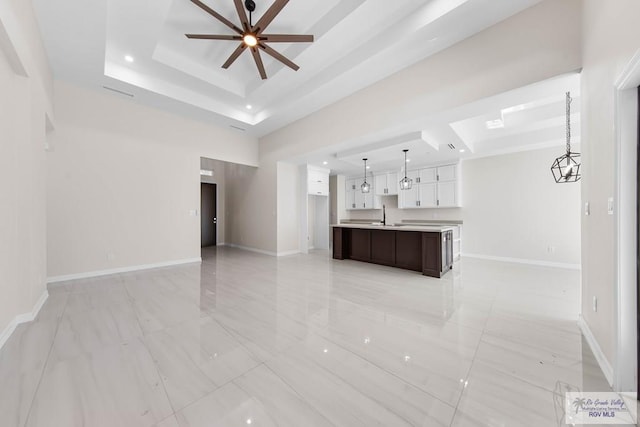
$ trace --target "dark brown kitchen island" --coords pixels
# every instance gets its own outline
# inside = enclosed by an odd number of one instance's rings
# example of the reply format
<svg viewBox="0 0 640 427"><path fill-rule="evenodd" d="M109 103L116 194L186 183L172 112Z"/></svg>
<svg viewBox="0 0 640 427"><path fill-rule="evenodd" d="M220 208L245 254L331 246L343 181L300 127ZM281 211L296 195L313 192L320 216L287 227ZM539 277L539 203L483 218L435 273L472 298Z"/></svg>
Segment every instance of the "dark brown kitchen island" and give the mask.
<svg viewBox="0 0 640 427"><path fill-rule="evenodd" d="M418 271L427 276L440 278L453 267L453 232L451 227L443 226L376 225L358 224L341 224L332 226L333 230L333 259L350 259Z"/></svg>

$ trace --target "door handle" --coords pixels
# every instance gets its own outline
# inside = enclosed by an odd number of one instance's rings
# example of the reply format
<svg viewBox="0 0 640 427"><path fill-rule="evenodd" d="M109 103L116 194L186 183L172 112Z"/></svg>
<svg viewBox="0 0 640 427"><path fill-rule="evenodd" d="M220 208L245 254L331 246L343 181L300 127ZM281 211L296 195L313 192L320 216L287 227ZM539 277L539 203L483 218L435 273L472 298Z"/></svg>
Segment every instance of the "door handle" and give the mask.
<svg viewBox="0 0 640 427"><path fill-rule="evenodd" d="M214 223L217 223L217 218L214 217L213 220Z"/></svg>

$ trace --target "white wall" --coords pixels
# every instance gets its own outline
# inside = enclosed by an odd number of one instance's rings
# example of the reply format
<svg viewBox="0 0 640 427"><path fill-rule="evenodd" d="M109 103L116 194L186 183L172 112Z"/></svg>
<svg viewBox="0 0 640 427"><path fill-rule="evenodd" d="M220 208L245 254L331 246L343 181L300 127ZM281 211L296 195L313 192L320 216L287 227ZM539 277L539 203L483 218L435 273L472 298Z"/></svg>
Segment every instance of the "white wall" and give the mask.
<svg viewBox="0 0 640 427"><path fill-rule="evenodd" d="M298 166L285 162L277 162L277 209L278 213L277 220L277 252L283 254L297 252L299 248L298 244L299 240L299 230L297 226L299 219L299 203L304 201L302 194L306 194L306 185L302 186L306 181L299 182L298 178L300 173Z"/></svg>
<svg viewBox="0 0 640 427"><path fill-rule="evenodd" d="M397 209L397 196L382 197L387 209L387 222L392 223L404 220L463 220L463 254L516 259L527 261L554 263L576 266L580 265L580 223L581 217L580 184L556 184L550 172L550 167L554 159L564 153L564 146L468 160L462 163L462 187L463 207L446 209ZM347 218L381 220L382 210L370 211L345 211ZM344 197L343 189L339 197Z"/></svg>
<svg viewBox="0 0 640 427"><path fill-rule="evenodd" d="M556 157L564 154L564 147L558 147L499 156L483 158L467 162L463 166L464 219L463 253L503 257L576 265L580 265L580 183L556 184L549 169Z"/></svg>
<svg viewBox="0 0 640 427"><path fill-rule="evenodd" d="M307 228L308 248L311 249L316 247L316 218L317 212L316 197L312 195L307 195L306 200L307 198Z"/></svg>
<svg viewBox="0 0 640 427"><path fill-rule="evenodd" d="M582 234L582 258L583 262L582 277L582 315L610 364L614 362L614 346L616 314L615 303L614 215L607 215L607 199L614 196L615 164L615 152L614 83L619 74L640 46L640 26L637 19L640 14L640 2L633 0L608 1L604 0L585 0L583 20L583 63L581 96L583 177L582 200L591 204L591 216L583 217ZM595 296L598 300L598 312L592 310L592 301Z"/></svg>
<svg viewBox="0 0 640 427"><path fill-rule="evenodd" d="M580 39L581 35L581 2L577 0L547 0L447 49L271 134L260 140L260 168L274 168L277 161L288 159L323 148L337 146L351 140L365 138L373 134L419 121L439 112L458 107L500 93L578 69L581 65ZM276 182L272 179L254 180L261 194L274 194ZM263 223L250 225L265 230L273 227L273 221L267 217L259 219ZM268 204L268 209L278 209L278 215L283 214L278 207L292 205L279 200ZM287 241L278 238L278 247L296 247L296 240ZM283 232L284 222L278 221L278 234ZM278 198L289 196L279 192Z"/></svg>
<svg viewBox="0 0 640 427"><path fill-rule="evenodd" d="M47 114L52 122L48 86L51 76L36 25L31 3L12 0L0 2L0 337L0 347L12 330L18 320L29 320L30 313L46 294L46 242L45 151Z"/></svg>
<svg viewBox="0 0 640 427"><path fill-rule="evenodd" d="M54 137L55 150L48 156L47 192L48 276L53 277L196 258L200 257L200 216L189 216L189 210L200 210L200 157L252 165L257 164L257 141L233 130L221 129L139 105L118 95L83 88L56 81L55 99L58 124Z"/></svg>

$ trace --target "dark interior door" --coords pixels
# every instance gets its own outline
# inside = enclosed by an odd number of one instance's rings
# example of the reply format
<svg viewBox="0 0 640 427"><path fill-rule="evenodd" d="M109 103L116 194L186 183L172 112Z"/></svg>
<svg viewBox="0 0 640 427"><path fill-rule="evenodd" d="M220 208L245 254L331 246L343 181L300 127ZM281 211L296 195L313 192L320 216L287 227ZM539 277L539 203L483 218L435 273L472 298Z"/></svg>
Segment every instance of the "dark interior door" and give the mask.
<svg viewBox="0 0 640 427"><path fill-rule="evenodd" d="M201 247L216 246L217 214L217 208L216 204L217 196L217 188L216 184L201 183Z"/></svg>

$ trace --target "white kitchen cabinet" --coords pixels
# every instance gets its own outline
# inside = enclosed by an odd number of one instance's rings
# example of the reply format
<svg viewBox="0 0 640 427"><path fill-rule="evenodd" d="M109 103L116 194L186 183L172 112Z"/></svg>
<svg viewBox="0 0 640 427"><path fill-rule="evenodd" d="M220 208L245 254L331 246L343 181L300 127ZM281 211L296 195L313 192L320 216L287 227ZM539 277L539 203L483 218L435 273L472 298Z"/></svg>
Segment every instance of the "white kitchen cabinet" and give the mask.
<svg viewBox="0 0 640 427"><path fill-rule="evenodd" d="M406 176L410 179L413 180L414 185L415 184L420 182L420 170L409 170L406 172Z"/></svg>
<svg viewBox="0 0 640 427"><path fill-rule="evenodd" d="M371 189L369 193L362 193L361 188L363 181L363 177L349 178L345 179L345 206L346 210L380 209L381 209L380 197L376 195L375 191L376 187L374 176L367 176L367 182L371 185Z"/></svg>
<svg viewBox="0 0 640 427"><path fill-rule="evenodd" d="M399 191L398 206L403 209L437 207L437 183L414 184L413 184L411 189Z"/></svg>
<svg viewBox="0 0 640 427"><path fill-rule="evenodd" d="M309 166L307 168L307 193L311 195L316 195L329 196L329 175L330 171L327 169L322 169Z"/></svg>
<svg viewBox="0 0 640 427"><path fill-rule="evenodd" d="M432 183L437 181L437 168L424 168L419 170L418 171L418 178L417 183L420 184L428 183Z"/></svg>
<svg viewBox="0 0 640 427"><path fill-rule="evenodd" d="M419 199L418 202L420 208L429 208L438 206L437 195L437 183L422 183L417 186L418 190L418 195Z"/></svg>
<svg viewBox="0 0 640 427"><path fill-rule="evenodd" d="M354 191L347 191L346 194L345 206L346 210L351 210L356 209L356 199L355 201L356 192Z"/></svg>
<svg viewBox="0 0 640 427"><path fill-rule="evenodd" d="M380 196L397 195L399 186L398 181L398 177L397 173L382 173L384 174L374 175L374 181L375 195Z"/></svg>
<svg viewBox="0 0 640 427"><path fill-rule="evenodd" d="M437 182L437 207L454 207L458 206L457 199L457 185L456 181L449 181L445 182Z"/></svg>
<svg viewBox="0 0 640 427"><path fill-rule="evenodd" d="M445 166L437 167L437 180L441 182L444 181L453 181L457 180L456 169L456 165L449 165Z"/></svg>
<svg viewBox="0 0 640 427"><path fill-rule="evenodd" d="M374 196L372 192L367 193L363 193L360 191L355 191L355 205L356 205L355 209L372 209L374 208L373 204Z"/></svg>
<svg viewBox="0 0 640 427"><path fill-rule="evenodd" d="M455 164L418 169L407 172L407 176L413 180L413 187L409 190L399 190L398 207L402 209L419 208L460 207L459 180L459 166Z"/></svg>
<svg viewBox="0 0 640 427"><path fill-rule="evenodd" d="M398 201L398 208L419 208L418 199L419 201L417 185L413 185L411 189L405 190L399 190Z"/></svg>

